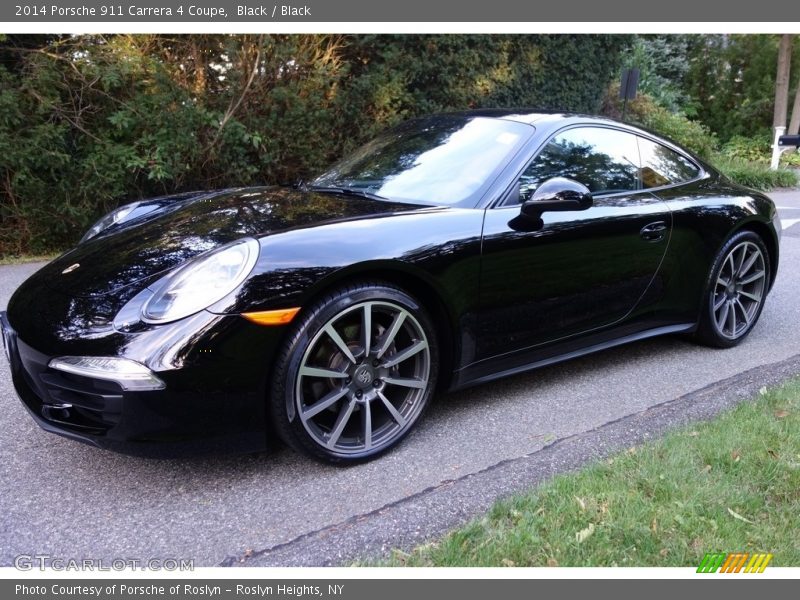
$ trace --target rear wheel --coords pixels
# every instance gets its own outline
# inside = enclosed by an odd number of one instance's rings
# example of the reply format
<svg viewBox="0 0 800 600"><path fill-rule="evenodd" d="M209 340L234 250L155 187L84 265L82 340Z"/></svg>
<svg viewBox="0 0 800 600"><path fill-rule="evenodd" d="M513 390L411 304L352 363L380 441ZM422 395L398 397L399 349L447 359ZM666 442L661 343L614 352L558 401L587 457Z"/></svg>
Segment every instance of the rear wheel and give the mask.
<svg viewBox="0 0 800 600"><path fill-rule="evenodd" d="M431 322L424 308L406 292L386 284L362 284L334 292L309 309L297 325L276 365L271 402L271 411L277 432L290 446L313 456L332 462L355 462L378 455L396 445L410 430L427 407L434 389L438 367L438 356L436 340Z"/></svg>
<svg viewBox="0 0 800 600"><path fill-rule="evenodd" d="M697 336L701 342L718 347L732 347L741 342L753 328L761 313L769 286L771 273L767 249L760 236L750 231L743 231L733 236L723 247L717 257L711 271L703 304L703 310Z"/></svg>

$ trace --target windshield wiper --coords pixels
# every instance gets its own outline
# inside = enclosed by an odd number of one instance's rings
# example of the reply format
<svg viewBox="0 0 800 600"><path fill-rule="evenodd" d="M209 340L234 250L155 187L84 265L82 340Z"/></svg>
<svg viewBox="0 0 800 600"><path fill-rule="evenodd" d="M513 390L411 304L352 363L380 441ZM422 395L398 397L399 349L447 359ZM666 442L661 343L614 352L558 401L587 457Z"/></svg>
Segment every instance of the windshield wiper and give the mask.
<svg viewBox="0 0 800 600"><path fill-rule="evenodd" d="M375 200L388 200L387 198L367 191L363 189L356 188L329 186L305 186L304 190L323 193L334 193L351 196L357 196Z"/></svg>

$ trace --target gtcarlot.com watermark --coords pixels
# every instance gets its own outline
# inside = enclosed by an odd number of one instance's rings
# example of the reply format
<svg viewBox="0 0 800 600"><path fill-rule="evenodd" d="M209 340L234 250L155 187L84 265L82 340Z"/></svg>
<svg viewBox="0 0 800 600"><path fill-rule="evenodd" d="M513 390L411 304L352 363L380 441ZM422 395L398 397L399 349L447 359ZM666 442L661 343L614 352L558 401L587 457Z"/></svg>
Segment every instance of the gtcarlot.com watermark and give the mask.
<svg viewBox="0 0 800 600"><path fill-rule="evenodd" d="M107 558L68 558L42 554L23 554L15 557L13 566L20 571L42 570L65 571L114 571L137 570L168 571L194 571L194 560L182 558Z"/></svg>

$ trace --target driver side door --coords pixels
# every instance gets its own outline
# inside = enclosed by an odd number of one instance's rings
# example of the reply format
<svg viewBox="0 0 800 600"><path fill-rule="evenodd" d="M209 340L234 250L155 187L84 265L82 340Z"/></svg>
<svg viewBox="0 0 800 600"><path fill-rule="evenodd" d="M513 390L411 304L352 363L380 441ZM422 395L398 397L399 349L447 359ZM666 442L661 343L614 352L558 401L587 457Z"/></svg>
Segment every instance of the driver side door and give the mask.
<svg viewBox="0 0 800 600"><path fill-rule="evenodd" d="M648 296L658 297L663 285L656 276L669 243L672 221L667 205L642 187L639 150L636 135L617 129L597 126L579 126L560 131L547 143L519 177L519 197L508 198L503 206L486 209L483 236L478 347L479 360L510 353L523 353L544 345L611 325L624 319L637 305L648 301ZM540 184L553 177L567 177L586 185L593 194L593 206L586 210L542 213L541 222L533 226L520 217L520 206Z"/></svg>

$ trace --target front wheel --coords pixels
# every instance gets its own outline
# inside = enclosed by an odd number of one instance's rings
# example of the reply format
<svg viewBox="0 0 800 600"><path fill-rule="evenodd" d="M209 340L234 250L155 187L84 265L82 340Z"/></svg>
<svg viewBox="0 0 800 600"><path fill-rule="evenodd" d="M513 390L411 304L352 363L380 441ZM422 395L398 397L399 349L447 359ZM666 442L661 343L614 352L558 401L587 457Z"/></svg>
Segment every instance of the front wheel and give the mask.
<svg viewBox="0 0 800 600"><path fill-rule="evenodd" d="M307 311L296 326L276 364L270 406L275 427L280 437L293 448L330 462L355 462L378 455L396 445L412 428L430 401L435 385L438 366L438 349L431 321L423 307L406 292L387 284L363 284L338 290L322 299Z"/></svg>
<svg viewBox="0 0 800 600"><path fill-rule="evenodd" d="M749 334L760 316L769 287L771 273L767 250L760 236L750 231L744 231L734 235L722 248L715 261L709 277L697 336L700 341L708 345L725 348L737 345Z"/></svg>

